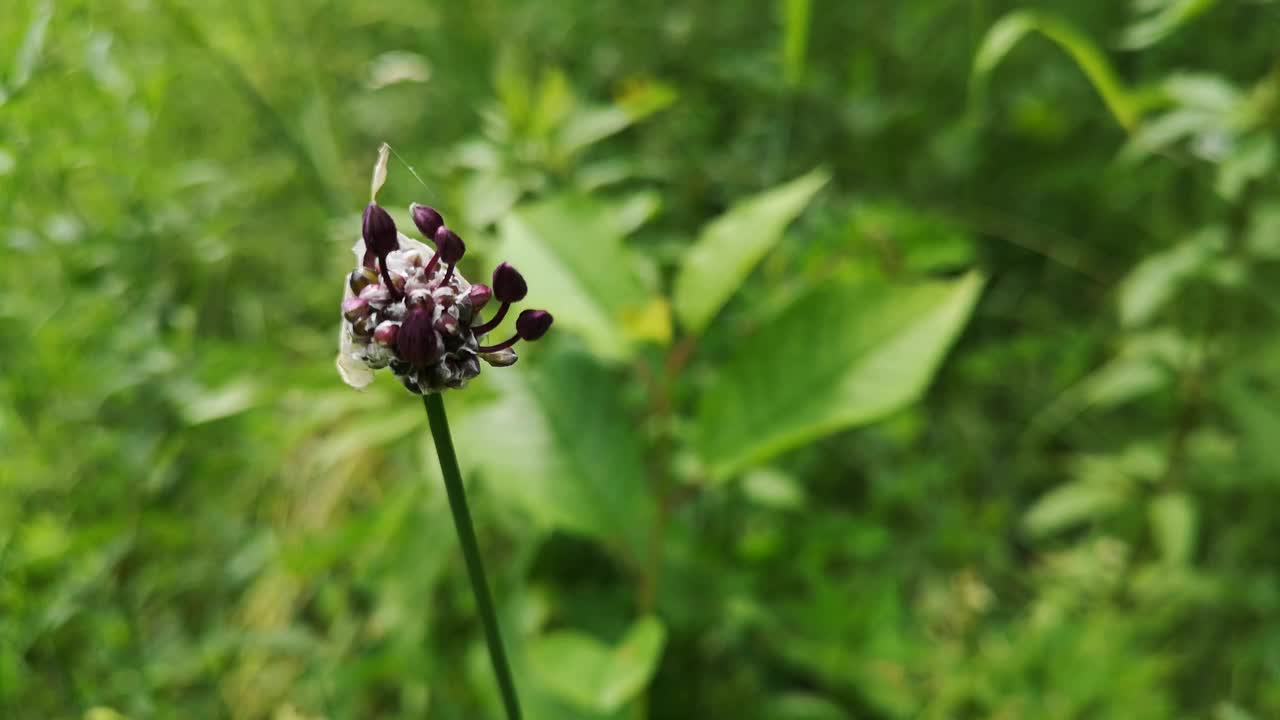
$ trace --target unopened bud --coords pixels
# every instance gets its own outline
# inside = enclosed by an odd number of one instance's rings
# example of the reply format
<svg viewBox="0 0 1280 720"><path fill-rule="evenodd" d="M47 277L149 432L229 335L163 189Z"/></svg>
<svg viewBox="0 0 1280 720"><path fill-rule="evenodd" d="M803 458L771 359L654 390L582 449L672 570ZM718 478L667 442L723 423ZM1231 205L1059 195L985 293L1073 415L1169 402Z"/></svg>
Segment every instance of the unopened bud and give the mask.
<svg viewBox="0 0 1280 720"><path fill-rule="evenodd" d="M366 316L371 312L371 308L367 300L359 297L349 297L344 300L342 304L342 309L343 317L349 322L354 322Z"/></svg>
<svg viewBox="0 0 1280 720"><path fill-rule="evenodd" d="M431 312L419 305L410 312L398 332L396 340L396 350L401 359L415 367L425 366L438 358L441 348L441 342L432 325Z"/></svg>
<svg viewBox="0 0 1280 720"><path fill-rule="evenodd" d="M377 273L369 268L361 268L354 271L349 275L348 284L353 293L358 295L364 288L377 281Z"/></svg>
<svg viewBox="0 0 1280 720"><path fill-rule="evenodd" d="M492 291L490 287L482 284L476 284L471 286L468 292L468 299L473 313L479 311L488 303L492 296Z"/></svg>
<svg viewBox="0 0 1280 720"><path fill-rule="evenodd" d="M396 344L396 340L399 329L399 325L390 321L384 321L377 326L373 334L373 339L380 345L387 347L392 347Z"/></svg>
<svg viewBox="0 0 1280 720"><path fill-rule="evenodd" d="M380 309L384 307L390 302L391 298L390 292L386 288L379 284L374 284L366 287L361 291L358 297L364 300L370 305Z"/></svg>
<svg viewBox="0 0 1280 720"><path fill-rule="evenodd" d="M465 255L465 243L456 233L447 227L441 226L435 234L435 241L441 261L451 265L455 264Z"/></svg>
<svg viewBox="0 0 1280 720"><path fill-rule="evenodd" d="M527 294L527 285L521 274L509 263L503 262L494 270L492 278L492 286L493 296L503 303L512 303L521 301Z"/></svg>
<svg viewBox="0 0 1280 720"><path fill-rule="evenodd" d="M516 330L521 339L528 341L534 341L540 339L549 330L553 323L553 318L551 314L542 310L523 310L516 320Z"/></svg>
<svg viewBox="0 0 1280 720"><path fill-rule="evenodd" d="M509 347L495 352L481 354L480 357L493 367L508 367L516 363L518 357L515 351Z"/></svg>
<svg viewBox="0 0 1280 720"><path fill-rule="evenodd" d="M370 250L380 259L384 258L389 253L399 248L397 233L394 221L388 213L374 202L370 202L364 212L362 227L362 232L366 247Z"/></svg>
<svg viewBox="0 0 1280 720"><path fill-rule="evenodd" d="M453 336L457 334L460 326L458 320L452 315L448 313L442 313L436 321L435 326L436 330L442 334L448 336Z"/></svg>
<svg viewBox="0 0 1280 720"><path fill-rule="evenodd" d="M434 240L437 232L444 224L444 220L438 211L431 207L413 203L410 207L410 212L414 223L425 238L429 240Z"/></svg>

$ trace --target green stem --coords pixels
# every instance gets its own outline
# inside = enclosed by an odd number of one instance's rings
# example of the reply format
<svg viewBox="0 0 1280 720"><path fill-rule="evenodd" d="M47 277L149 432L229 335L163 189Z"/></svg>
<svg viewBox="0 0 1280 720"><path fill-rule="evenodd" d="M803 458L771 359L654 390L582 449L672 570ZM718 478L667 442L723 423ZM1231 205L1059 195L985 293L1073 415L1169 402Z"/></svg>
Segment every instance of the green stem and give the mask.
<svg viewBox="0 0 1280 720"><path fill-rule="evenodd" d="M509 720L520 720L521 714L515 688L508 664L493 603L486 580L471 517L468 508L461 476L449 429L448 421L441 395L437 393L424 394L424 403L440 463L456 530L458 534L481 621L483 625L491 661Z"/></svg>

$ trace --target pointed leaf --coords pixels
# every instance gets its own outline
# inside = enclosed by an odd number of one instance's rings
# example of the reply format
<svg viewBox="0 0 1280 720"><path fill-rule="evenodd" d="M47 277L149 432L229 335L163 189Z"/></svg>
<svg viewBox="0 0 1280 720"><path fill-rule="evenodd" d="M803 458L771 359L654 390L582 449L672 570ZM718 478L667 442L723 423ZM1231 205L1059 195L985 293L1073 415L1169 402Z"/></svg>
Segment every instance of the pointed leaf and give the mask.
<svg viewBox="0 0 1280 720"><path fill-rule="evenodd" d="M557 354L538 357L534 363L521 364L511 371L487 373L483 376L499 387L496 401L468 409L461 416L457 441L470 467L480 469L496 497L517 506L541 526L578 532L635 555L643 546L653 509L646 490L645 459L634 421L619 400L617 374L580 354Z"/></svg>
<svg viewBox="0 0 1280 720"><path fill-rule="evenodd" d="M640 259L624 244L618 216L622 209L583 197L565 195L518 208L499 223L500 246L494 256L511 262L531 280L525 307L543 307L555 314L557 326L580 334L595 354L613 360L624 360L631 355L633 341L645 338L632 336L627 330L636 326L628 321L650 310L656 294L645 280ZM652 336L652 328L644 325L641 335Z"/></svg>
<svg viewBox="0 0 1280 720"><path fill-rule="evenodd" d="M818 169L792 181L745 200L711 222L704 228L684 259L675 283L674 304L678 319L692 333L700 333L745 280L755 266L780 239L784 230L803 210L818 191L828 182L830 175L824 170Z"/></svg>
<svg viewBox="0 0 1280 720"><path fill-rule="evenodd" d="M696 440L714 476L723 477L809 441L846 428L875 421L910 404L922 394L946 352L965 324L983 286L983 278L975 272L954 281L891 287L871 282L822 289L800 300L763 329L743 341L700 401Z"/></svg>

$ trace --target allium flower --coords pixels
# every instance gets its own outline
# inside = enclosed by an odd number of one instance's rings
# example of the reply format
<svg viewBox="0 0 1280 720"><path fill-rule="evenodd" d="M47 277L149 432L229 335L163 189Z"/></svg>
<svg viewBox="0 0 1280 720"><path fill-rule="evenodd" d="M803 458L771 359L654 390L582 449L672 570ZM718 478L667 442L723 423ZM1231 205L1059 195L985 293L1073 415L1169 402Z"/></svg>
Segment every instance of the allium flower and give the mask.
<svg viewBox="0 0 1280 720"><path fill-rule="evenodd" d="M372 382L374 370L389 367L406 388L415 393L432 393L463 386L480 373L480 358L496 367L511 366L518 359L512 347L518 340L534 341L543 336L552 324L551 314L540 310L524 310L517 319L515 336L486 346L486 335L505 319L511 304L522 300L528 290L524 279L512 265L501 263L493 273L492 288L468 282L455 268L467 249L461 237L446 225L437 210L414 203L409 210L415 226L436 245L434 249L397 231L393 217L372 200L363 213L362 236L352 248L357 265L345 280L337 367L345 383L360 389ZM373 197L385 179L388 148L384 145L374 172ZM488 321L480 319L480 310L494 297L502 304Z"/></svg>

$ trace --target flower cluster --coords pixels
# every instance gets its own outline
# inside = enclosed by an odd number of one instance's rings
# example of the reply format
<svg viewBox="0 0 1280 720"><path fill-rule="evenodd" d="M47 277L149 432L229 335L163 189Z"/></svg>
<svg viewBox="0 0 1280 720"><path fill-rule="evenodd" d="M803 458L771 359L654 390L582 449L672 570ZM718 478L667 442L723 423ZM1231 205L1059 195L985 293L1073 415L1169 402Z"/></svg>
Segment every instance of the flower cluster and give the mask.
<svg viewBox="0 0 1280 720"><path fill-rule="evenodd" d="M346 278L342 312L343 317L337 366L345 382L360 389L371 383L375 369L389 367L406 388L415 393L440 392L447 388L459 388L480 373L480 359L500 368L514 364L518 358L512 347L518 340L534 341L542 337L552 325L552 315L542 310L523 310L517 318L515 335L491 346L483 344L486 335L505 319L512 304L524 299L528 286L518 270L504 262L494 270L491 285L471 284L455 269L465 252L465 242L444 223L438 211L416 203L410 206L411 219L425 238L434 242L435 250L398 232L390 213L372 201L364 210L362 236L353 248L359 266ZM489 320L482 320L479 313L492 299L501 304ZM380 183L375 170L375 190Z"/></svg>

